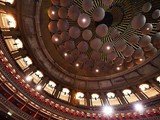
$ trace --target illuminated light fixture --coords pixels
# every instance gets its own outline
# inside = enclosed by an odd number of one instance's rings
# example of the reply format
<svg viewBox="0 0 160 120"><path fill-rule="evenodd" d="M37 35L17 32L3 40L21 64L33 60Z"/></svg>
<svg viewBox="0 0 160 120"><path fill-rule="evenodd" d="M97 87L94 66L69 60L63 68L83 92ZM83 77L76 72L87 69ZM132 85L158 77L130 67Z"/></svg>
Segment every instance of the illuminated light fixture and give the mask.
<svg viewBox="0 0 160 120"><path fill-rule="evenodd" d="M137 103L134 105L134 109L139 112L143 112L144 108L142 104L141 103Z"/></svg>
<svg viewBox="0 0 160 120"><path fill-rule="evenodd" d="M112 107L110 106L104 106L103 109L103 113L107 115L112 115L113 111L114 111Z"/></svg>
<svg viewBox="0 0 160 120"><path fill-rule="evenodd" d="M80 64L76 63L76 67L79 67L79 65Z"/></svg>
<svg viewBox="0 0 160 120"><path fill-rule="evenodd" d="M119 67L116 68L118 71L122 69Z"/></svg>
<svg viewBox="0 0 160 120"><path fill-rule="evenodd" d="M138 87L143 91L145 91L149 89L151 87L147 84L142 84Z"/></svg>
<svg viewBox="0 0 160 120"><path fill-rule="evenodd" d="M18 49L21 48L23 48L23 44L20 39L16 39L14 40L15 44L13 45L16 45Z"/></svg>
<svg viewBox="0 0 160 120"><path fill-rule="evenodd" d="M110 98L108 99L115 98L115 93L111 92L107 93L107 97Z"/></svg>
<svg viewBox="0 0 160 120"><path fill-rule="evenodd" d="M12 113L10 112L6 113L10 116L12 116Z"/></svg>
<svg viewBox="0 0 160 120"><path fill-rule="evenodd" d="M64 56L67 57L69 55L66 53L64 53Z"/></svg>
<svg viewBox="0 0 160 120"><path fill-rule="evenodd" d="M36 88L36 90L40 91L42 88L42 86L41 85L37 85Z"/></svg>
<svg viewBox="0 0 160 120"><path fill-rule="evenodd" d="M58 42L58 38L55 38L55 42Z"/></svg>
<svg viewBox="0 0 160 120"><path fill-rule="evenodd" d="M140 57L139 61L143 61L142 57L141 59Z"/></svg>
<svg viewBox="0 0 160 120"><path fill-rule="evenodd" d="M28 66L32 64L32 60L27 56L24 58L23 58L26 63Z"/></svg>
<svg viewBox="0 0 160 120"><path fill-rule="evenodd" d="M109 46L107 46L106 49L109 50L112 48Z"/></svg>
<svg viewBox="0 0 160 120"><path fill-rule="evenodd" d="M92 99L93 99L97 100L99 97L99 95L95 93L91 95Z"/></svg>
<svg viewBox="0 0 160 120"><path fill-rule="evenodd" d="M150 30L150 28L145 29L148 30Z"/></svg>
<svg viewBox="0 0 160 120"><path fill-rule="evenodd" d="M85 17L84 19L83 17L82 22L85 23L86 21Z"/></svg>
<svg viewBox="0 0 160 120"><path fill-rule="evenodd" d="M97 74L99 71L99 69L98 69L95 70Z"/></svg>
<svg viewBox="0 0 160 120"><path fill-rule="evenodd" d="M26 81L30 82L33 78L32 76L27 76L26 79Z"/></svg>
<svg viewBox="0 0 160 120"><path fill-rule="evenodd" d="M76 99L79 99L84 97L84 93L80 92L77 92L76 95Z"/></svg>
<svg viewBox="0 0 160 120"><path fill-rule="evenodd" d="M133 92L129 89L125 89L124 91L123 89L123 94L126 96L131 96L129 95Z"/></svg>
<svg viewBox="0 0 160 120"><path fill-rule="evenodd" d="M55 11L52 11L52 15L55 15Z"/></svg>
<svg viewBox="0 0 160 120"><path fill-rule="evenodd" d="M62 91L64 94L65 95L69 93L70 92L69 89L65 88L63 88Z"/></svg>
<svg viewBox="0 0 160 120"><path fill-rule="evenodd" d="M159 75L156 79L159 83L160 81L160 77Z"/></svg>

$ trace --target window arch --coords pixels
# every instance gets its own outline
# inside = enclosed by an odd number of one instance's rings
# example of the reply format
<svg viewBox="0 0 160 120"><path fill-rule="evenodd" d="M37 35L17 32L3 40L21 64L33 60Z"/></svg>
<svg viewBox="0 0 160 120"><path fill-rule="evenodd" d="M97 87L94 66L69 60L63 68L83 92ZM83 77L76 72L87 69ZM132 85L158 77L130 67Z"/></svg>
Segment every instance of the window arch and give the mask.
<svg viewBox="0 0 160 120"><path fill-rule="evenodd" d="M101 106L102 104L102 102L100 98L99 94L93 93L91 96L91 101L90 101L93 107L94 106Z"/></svg>
<svg viewBox="0 0 160 120"><path fill-rule="evenodd" d="M12 4L16 1L14 0L1 0L0 2L3 1L1 2L6 2Z"/></svg>
<svg viewBox="0 0 160 120"><path fill-rule="evenodd" d="M52 82L54 81L49 81L49 83L45 86L44 90L50 94L54 95L56 90L55 87L56 87L56 83Z"/></svg>
<svg viewBox="0 0 160 120"><path fill-rule="evenodd" d="M70 90L67 88L63 88L61 92L60 93L59 98L65 101L69 101L70 95L69 96Z"/></svg>

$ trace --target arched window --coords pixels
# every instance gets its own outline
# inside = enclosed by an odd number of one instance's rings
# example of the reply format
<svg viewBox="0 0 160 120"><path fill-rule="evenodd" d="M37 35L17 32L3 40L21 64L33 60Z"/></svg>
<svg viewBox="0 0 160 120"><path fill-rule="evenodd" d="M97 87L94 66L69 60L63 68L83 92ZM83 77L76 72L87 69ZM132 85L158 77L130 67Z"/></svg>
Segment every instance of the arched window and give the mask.
<svg viewBox="0 0 160 120"><path fill-rule="evenodd" d="M160 84L160 77L159 75L156 79Z"/></svg>
<svg viewBox="0 0 160 120"><path fill-rule="evenodd" d="M142 84L138 87L142 90L140 91L145 91L149 89L151 87L147 84Z"/></svg>
<svg viewBox="0 0 160 120"><path fill-rule="evenodd" d="M1 28L16 28L17 24L15 18L11 15L9 15L4 12L5 13L0 12L0 22L1 20L0 24Z"/></svg>
<svg viewBox="0 0 160 120"><path fill-rule="evenodd" d="M33 80L34 83L37 84L40 82L42 77L44 76L42 72L38 70L36 72L32 74Z"/></svg>
<svg viewBox="0 0 160 120"><path fill-rule="evenodd" d="M69 96L69 94L70 90L67 88L63 88L61 92L60 93L59 98L65 101L69 101L70 94Z"/></svg>
<svg viewBox="0 0 160 120"><path fill-rule="evenodd" d="M27 56L23 58L23 59L27 66L31 65L32 64L32 60Z"/></svg>
<svg viewBox="0 0 160 120"><path fill-rule="evenodd" d="M133 92L129 89L126 89L122 91L125 96L130 96L132 93Z"/></svg>
<svg viewBox="0 0 160 120"><path fill-rule="evenodd" d="M5 2L12 4L13 4L15 0L0 0L0 1Z"/></svg>
<svg viewBox="0 0 160 120"><path fill-rule="evenodd" d="M144 94L150 98L151 97L153 97L159 94L159 92L153 87L152 87L148 84L141 84L139 87Z"/></svg>
<svg viewBox="0 0 160 120"><path fill-rule="evenodd" d="M109 92L106 94L108 99L107 99L110 105L119 105L120 104L118 99L115 94L116 93L110 92Z"/></svg>
<svg viewBox="0 0 160 120"><path fill-rule="evenodd" d="M32 64L32 60L27 56L23 58L21 58L17 60L16 61L21 68L23 70L27 68L28 66Z"/></svg>
<svg viewBox="0 0 160 120"><path fill-rule="evenodd" d="M109 92L108 94L107 92L107 97L110 99L115 98L115 93L111 92Z"/></svg>
<svg viewBox="0 0 160 120"><path fill-rule="evenodd" d="M18 49L23 48L23 44L20 39L15 39L14 41L15 43L14 44Z"/></svg>
<svg viewBox="0 0 160 120"><path fill-rule="evenodd" d="M13 39L12 36L7 37L9 38L5 38L5 41L10 51L12 52L19 51L17 50L23 48L23 44L21 40L17 38L18 39Z"/></svg>
<svg viewBox="0 0 160 120"><path fill-rule="evenodd" d="M49 83L45 86L44 90L49 93L53 95L54 95L55 91L56 83L52 82L54 81L49 81Z"/></svg>
<svg viewBox="0 0 160 120"><path fill-rule="evenodd" d="M102 104L102 102L98 94L94 93L91 95L91 102L92 106L101 106Z"/></svg>
<svg viewBox="0 0 160 120"><path fill-rule="evenodd" d="M76 101L77 103L75 104L83 105L87 105L86 100L84 97L84 93L80 92L77 92L75 96Z"/></svg>
<svg viewBox="0 0 160 120"><path fill-rule="evenodd" d="M138 101L139 100L135 94L134 95L130 89L126 89L122 91L124 95L125 96L123 96L125 100L128 100L126 101L130 103L133 102Z"/></svg>

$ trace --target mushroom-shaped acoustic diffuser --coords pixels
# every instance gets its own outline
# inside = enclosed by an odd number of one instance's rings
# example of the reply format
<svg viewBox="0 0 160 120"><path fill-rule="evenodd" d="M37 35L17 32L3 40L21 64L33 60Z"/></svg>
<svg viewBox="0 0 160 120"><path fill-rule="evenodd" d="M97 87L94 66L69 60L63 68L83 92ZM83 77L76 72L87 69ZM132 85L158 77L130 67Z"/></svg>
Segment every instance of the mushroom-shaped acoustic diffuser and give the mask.
<svg viewBox="0 0 160 120"><path fill-rule="evenodd" d="M152 31L153 27L154 26L150 23L146 23L142 29L141 30L142 34L146 34L145 35L150 33Z"/></svg>
<svg viewBox="0 0 160 120"><path fill-rule="evenodd" d="M71 20L76 21L78 18L80 14L80 11L78 7L74 5L72 5L69 9L68 11L68 15Z"/></svg>
<svg viewBox="0 0 160 120"><path fill-rule="evenodd" d="M91 59L96 60L94 61L100 60L100 53L97 51L92 51L91 54Z"/></svg>
<svg viewBox="0 0 160 120"><path fill-rule="evenodd" d="M105 37L106 36L108 32L108 28L107 25L103 24L101 24L97 26L96 30L96 34L101 37Z"/></svg>
<svg viewBox="0 0 160 120"><path fill-rule="evenodd" d="M151 41L151 37L149 35L146 35L142 36L139 42L139 45L142 47L146 47L148 44L149 46L149 44Z"/></svg>
<svg viewBox="0 0 160 120"><path fill-rule="evenodd" d="M75 26L71 26L73 27L70 27L69 31L69 35L73 38L76 39L80 36L80 32L81 33L79 28Z"/></svg>
<svg viewBox="0 0 160 120"><path fill-rule="evenodd" d="M82 2L82 6L84 11L90 11L92 9L93 5L93 1L91 0L83 0Z"/></svg>
<svg viewBox="0 0 160 120"><path fill-rule="evenodd" d="M77 47L80 52L87 52L88 48L88 43L84 41L81 41L78 45Z"/></svg>
<svg viewBox="0 0 160 120"><path fill-rule="evenodd" d="M57 23L58 22L52 21L48 24L48 28L50 32L54 33L58 32Z"/></svg>
<svg viewBox="0 0 160 120"><path fill-rule="evenodd" d="M69 29L69 24L67 20L64 20L60 19L57 24L58 28L61 32L66 31L67 31L68 27Z"/></svg>
<svg viewBox="0 0 160 120"><path fill-rule="evenodd" d="M131 25L133 29L139 29L143 27L145 25L146 21L146 17L144 15L140 14L139 14L133 18L131 22Z"/></svg>
<svg viewBox="0 0 160 120"><path fill-rule="evenodd" d="M61 0L51 0L52 4L55 5L59 5L60 1Z"/></svg>
<svg viewBox="0 0 160 120"><path fill-rule="evenodd" d="M144 50L143 52L142 48L137 48L134 53L133 56L135 59L139 59L140 58L144 55Z"/></svg>
<svg viewBox="0 0 160 120"><path fill-rule="evenodd" d="M48 15L50 18L50 19L54 20L58 18L58 8L54 6L51 6L48 10Z"/></svg>
<svg viewBox="0 0 160 120"><path fill-rule="evenodd" d="M82 14L80 14L78 18L78 25L83 28L85 28L89 26L91 21L90 16L88 14L84 13Z"/></svg>
<svg viewBox="0 0 160 120"><path fill-rule="evenodd" d="M71 5L73 0L60 0L61 7L62 6L67 7Z"/></svg>
<svg viewBox="0 0 160 120"><path fill-rule="evenodd" d="M131 35L128 41L132 44L134 45L135 44L139 42L140 38L138 35L132 34L134 35Z"/></svg>
<svg viewBox="0 0 160 120"><path fill-rule="evenodd" d="M67 32L62 32L60 36L63 42L64 41L68 41L70 38L69 33Z"/></svg>
<svg viewBox="0 0 160 120"><path fill-rule="evenodd" d="M104 16L105 16L105 12L103 8L99 7L97 8L93 11L92 16L93 20L97 22L103 20Z"/></svg>
<svg viewBox="0 0 160 120"><path fill-rule="evenodd" d="M154 19L158 19L160 16L160 10L158 9L156 9L152 14L152 18Z"/></svg>
<svg viewBox="0 0 160 120"><path fill-rule="evenodd" d="M64 44L65 49L66 49L70 51L74 49L75 49L75 45L74 41L69 40L71 41L66 41Z"/></svg>
<svg viewBox="0 0 160 120"><path fill-rule="evenodd" d="M156 34L152 36L152 42L155 47L159 49L160 47L160 32L156 33Z"/></svg>
<svg viewBox="0 0 160 120"><path fill-rule="evenodd" d="M52 37L52 41L55 45L59 45L62 41L60 38L59 34L55 33Z"/></svg>
<svg viewBox="0 0 160 120"><path fill-rule="evenodd" d="M142 8L142 11L145 13L149 12L151 10L152 6L153 5L149 2L148 2L144 4Z"/></svg>
<svg viewBox="0 0 160 120"><path fill-rule="evenodd" d="M88 41L89 40L92 38L92 34L93 35L91 30L86 29L86 30L83 31L82 35L83 39Z"/></svg>
<svg viewBox="0 0 160 120"><path fill-rule="evenodd" d="M102 43L101 39L97 38L94 38L94 39L90 41L90 47L94 50L99 50L101 48L102 44Z"/></svg>
<svg viewBox="0 0 160 120"><path fill-rule="evenodd" d="M60 7L58 11L58 15L59 17L65 19L63 18L67 18L68 11L67 10L65 7Z"/></svg>

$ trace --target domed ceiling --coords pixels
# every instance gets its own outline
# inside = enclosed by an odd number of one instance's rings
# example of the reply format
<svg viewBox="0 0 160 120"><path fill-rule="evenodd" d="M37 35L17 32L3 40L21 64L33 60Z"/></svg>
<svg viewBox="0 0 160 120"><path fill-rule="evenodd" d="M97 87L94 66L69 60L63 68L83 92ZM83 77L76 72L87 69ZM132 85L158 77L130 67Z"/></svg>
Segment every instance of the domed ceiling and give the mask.
<svg viewBox="0 0 160 120"><path fill-rule="evenodd" d="M0 24L4 24L4 28L0 29L1 35L0 47L1 69L0 79L2 82L0 91L8 91L8 87L12 92L15 87L19 92L15 91L15 95L17 95L19 99L28 98L25 102L24 107L27 107L28 101L35 104L31 106L37 106L34 117L38 116L40 111L47 115L46 118L51 117L57 118L57 116L72 119L97 119L134 119L143 117L146 118L153 113L159 115L160 71L160 6L160 0L82 0L34 0L36 1L27 0L23 1L17 0L12 6L8 3L2 2L3 10L7 7L8 11L12 14L6 13L0 14L5 22ZM105 107L105 112L100 109ZM13 87L8 86L8 82ZM134 107L138 104L138 109ZM3 88L3 84L7 86ZM11 92L12 97L14 97Z"/></svg>
<svg viewBox="0 0 160 120"><path fill-rule="evenodd" d="M159 30L158 25L158 19L160 15L160 10L152 7L152 6L156 6L156 3L152 2L139 1L139 3L134 1L126 0L121 1L103 0L81 0L77 1L69 0L52 0L48 11L48 15L50 19L48 26L48 28L51 33L51 37L50 42L46 42L48 48L53 52L53 59L56 60L57 64L66 70L74 74L79 75L90 77L93 76L107 76L112 75L126 71L132 69L139 66L149 59L153 57L157 52L159 48L159 42L156 40L160 38L160 33L156 33ZM141 4L139 6L135 7L137 4Z"/></svg>
<svg viewBox="0 0 160 120"><path fill-rule="evenodd" d="M140 79L150 74L143 73L144 69L137 72L143 66L155 58L159 53L160 44L159 42L160 36L159 29L160 19L159 1L147 1L117 0L113 1L99 0L52 0L50 1L43 1L36 13L36 28L35 28L38 39L36 38L33 39L29 38L26 45L36 62L34 62L49 78L55 80L59 83L71 88L82 89L80 90L88 89L86 86L90 85L90 89L99 89L111 87L113 88L114 84L121 85L125 83L129 86L128 82L130 78L134 84L136 76ZM92 88L91 84L95 84Z"/></svg>

